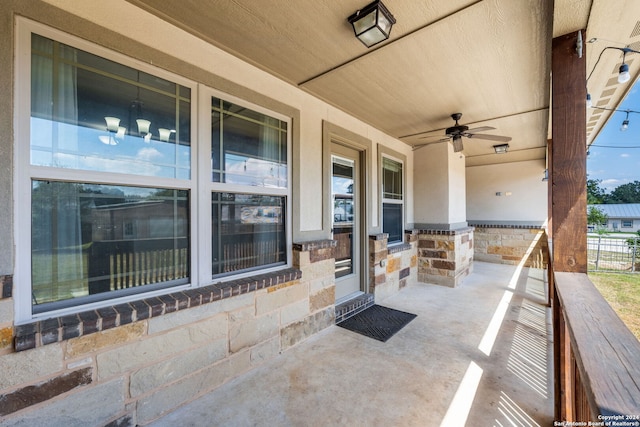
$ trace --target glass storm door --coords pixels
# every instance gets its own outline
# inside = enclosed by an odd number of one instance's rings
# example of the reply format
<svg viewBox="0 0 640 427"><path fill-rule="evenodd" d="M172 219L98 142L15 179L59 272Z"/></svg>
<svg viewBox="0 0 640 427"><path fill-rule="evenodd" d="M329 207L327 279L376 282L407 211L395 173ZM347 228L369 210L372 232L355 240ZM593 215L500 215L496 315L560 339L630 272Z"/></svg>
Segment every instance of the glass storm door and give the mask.
<svg viewBox="0 0 640 427"><path fill-rule="evenodd" d="M360 200L358 151L334 144L332 159L332 221L333 239L337 242L335 260L336 292L336 300L343 299L360 291L360 220L359 210Z"/></svg>

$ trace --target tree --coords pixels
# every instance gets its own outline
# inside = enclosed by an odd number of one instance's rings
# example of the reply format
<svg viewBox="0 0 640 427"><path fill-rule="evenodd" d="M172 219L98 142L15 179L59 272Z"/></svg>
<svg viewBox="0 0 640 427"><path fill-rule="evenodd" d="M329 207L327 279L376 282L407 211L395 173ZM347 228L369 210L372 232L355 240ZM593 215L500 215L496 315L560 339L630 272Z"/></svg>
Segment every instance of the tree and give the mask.
<svg viewBox="0 0 640 427"><path fill-rule="evenodd" d="M601 180L593 179L587 179L587 204L601 204L605 202L607 196L604 190L600 186Z"/></svg>
<svg viewBox="0 0 640 427"><path fill-rule="evenodd" d="M607 203L640 203L640 181L634 181L634 182L621 185L615 188L607 197Z"/></svg>
<svg viewBox="0 0 640 427"><path fill-rule="evenodd" d="M589 208L588 213L587 219L588 225L593 225L595 229L598 234L602 234L606 233L606 224L608 220L608 216L604 212L597 208L593 206Z"/></svg>

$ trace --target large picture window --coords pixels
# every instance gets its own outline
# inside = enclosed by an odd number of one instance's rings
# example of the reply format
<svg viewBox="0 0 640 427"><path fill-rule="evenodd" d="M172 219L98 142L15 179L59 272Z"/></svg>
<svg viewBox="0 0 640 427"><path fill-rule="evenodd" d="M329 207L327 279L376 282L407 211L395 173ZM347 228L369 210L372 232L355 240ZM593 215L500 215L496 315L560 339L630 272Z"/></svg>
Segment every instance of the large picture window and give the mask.
<svg viewBox="0 0 640 427"><path fill-rule="evenodd" d="M189 80L23 18L18 18L16 80L16 228L16 318L18 322L112 305L145 297L213 283L280 268L290 264L290 118L218 92Z"/></svg>
<svg viewBox="0 0 640 427"><path fill-rule="evenodd" d="M114 299L124 300L134 295L192 283L192 227L195 181L192 177L193 90L197 87L192 82L134 61L41 25L20 19L18 26L18 87L19 93L16 180L18 184L16 241L18 257L17 274L21 278L17 299L17 318L22 321L44 313L74 311L87 304L102 305Z"/></svg>
<svg viewBox="0 0 640 427"><path fill-rule="evenodd" d="M403 232L404 226L403 217L403 164L400 162L385 156L382 159L382 189L383 209L382 216L383 232L389 234L388 243L399 243L403 241Z"/></svg>

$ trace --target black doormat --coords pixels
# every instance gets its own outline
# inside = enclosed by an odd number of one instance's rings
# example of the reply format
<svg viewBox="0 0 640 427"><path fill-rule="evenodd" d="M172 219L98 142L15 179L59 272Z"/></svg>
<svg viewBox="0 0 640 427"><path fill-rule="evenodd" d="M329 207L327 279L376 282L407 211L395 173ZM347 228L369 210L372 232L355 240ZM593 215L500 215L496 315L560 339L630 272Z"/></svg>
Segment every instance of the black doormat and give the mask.
<svg viewBox="0 0 640 427"><path fill-rule="evenodd" d="M361 312L341 322L336 325L363 335L380 341L385 342L417 316L417 315L377 305L374 305Z"/></svg>

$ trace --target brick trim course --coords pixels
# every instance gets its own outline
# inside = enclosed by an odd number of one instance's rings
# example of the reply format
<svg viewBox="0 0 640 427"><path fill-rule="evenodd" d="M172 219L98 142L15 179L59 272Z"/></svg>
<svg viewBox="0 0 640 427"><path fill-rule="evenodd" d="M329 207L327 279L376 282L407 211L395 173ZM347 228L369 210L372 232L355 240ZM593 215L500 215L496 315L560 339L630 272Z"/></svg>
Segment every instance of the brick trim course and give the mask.
<svg viewBox="0 0 640 427"><path fill-rule="evenodd" d="M15 327L14 347L16 351L21 351L125 325L133 322L190 308L258 290L272 287L302 278L302 272L294 267L278 271L227 282L214 284L203 287L135 301L128 303L35 322Z"/></svg>

